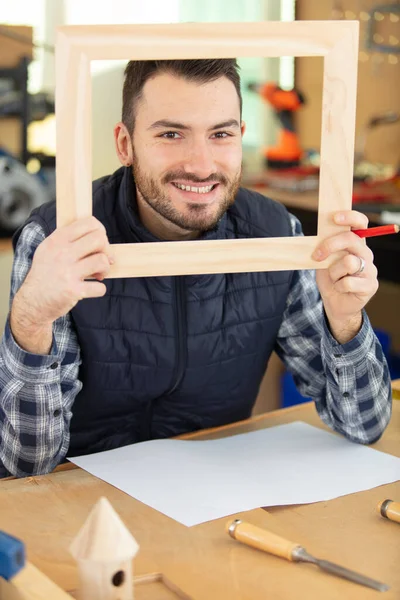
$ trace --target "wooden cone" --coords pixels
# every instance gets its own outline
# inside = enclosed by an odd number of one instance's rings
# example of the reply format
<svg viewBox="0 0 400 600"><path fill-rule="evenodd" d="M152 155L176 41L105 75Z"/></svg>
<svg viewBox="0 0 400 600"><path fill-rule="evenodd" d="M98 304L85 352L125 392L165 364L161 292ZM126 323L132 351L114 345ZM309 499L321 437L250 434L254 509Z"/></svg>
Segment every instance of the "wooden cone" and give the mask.
<svg viewBox="0 0 400 600"><path fill-rule="evenodd" d="M140 547L127 529L116 512L106 498L102 497L94 507L82 528L70 547L70 551L78 564L80 585L79 590L79 600L133 600L133 587L132 560Z"/></svg>

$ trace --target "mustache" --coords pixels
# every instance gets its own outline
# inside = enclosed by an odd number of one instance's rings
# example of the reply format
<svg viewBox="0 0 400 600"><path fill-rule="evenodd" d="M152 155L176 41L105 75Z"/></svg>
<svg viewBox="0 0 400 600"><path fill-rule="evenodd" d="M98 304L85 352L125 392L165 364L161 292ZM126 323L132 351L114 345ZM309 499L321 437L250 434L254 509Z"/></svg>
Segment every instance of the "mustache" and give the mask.
<svg viewBox="0 0 400 600"><path fill-rule="evenodd" d="M191 174L187 172L171 172L166 174L163 178L162 183L168 183L172 182L176 180L182 181L186 181L190 183L194 183L205 184L209 182L216 182L227 185L228 184L228 180L223 174L219 173L214 173L210 175L204 179L198 177L194 174Z"/></svg>

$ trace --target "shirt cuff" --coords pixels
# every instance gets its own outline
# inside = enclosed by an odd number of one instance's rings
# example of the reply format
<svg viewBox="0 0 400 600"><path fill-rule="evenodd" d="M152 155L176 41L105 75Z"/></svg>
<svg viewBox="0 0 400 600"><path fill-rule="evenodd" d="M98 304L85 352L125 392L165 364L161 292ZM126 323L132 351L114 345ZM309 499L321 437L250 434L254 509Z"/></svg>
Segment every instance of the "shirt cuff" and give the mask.
<svg viewBox="0 0 400 600"><path fill-rule="evenodd" d="M322 344L322 357L330 364L334 363L336 368L351 365L356 366L364 361L368 353L374 351L376 338L365 310L362 313L363 320L361 328L355 337L345 344L340 344L332 335L329 329L326 317L323 319L324 333Z"/></svg>
<svg viewBox="0 0 400 600"><path fill-rule="evenodd" d="M30 353L22 349L17 343L12 333L8 317L6 322L4 334L1 343L1 349L0 354L4 359L4 367L10 374L12 378L17 379L25 383L48 384L59 383L60 379L60 369L61 359L58 353L57 344L53 335L52 344L49 355L39 355Z"/></svg>

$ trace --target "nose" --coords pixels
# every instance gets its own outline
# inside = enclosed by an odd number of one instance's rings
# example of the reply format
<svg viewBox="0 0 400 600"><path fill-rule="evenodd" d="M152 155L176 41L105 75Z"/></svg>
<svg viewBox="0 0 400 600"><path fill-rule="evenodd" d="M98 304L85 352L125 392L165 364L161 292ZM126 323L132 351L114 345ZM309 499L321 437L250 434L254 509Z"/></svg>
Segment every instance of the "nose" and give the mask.
<svg viewBox="0 0 400 600"><path fill-rule="evenodd" d="M202 179L206 179L210 175L216 172L216 167L213 155L212 150L207 143L207 140L197 140L192 143L188 153L184 160L184 168L185 172L191 173Z"/></svg>

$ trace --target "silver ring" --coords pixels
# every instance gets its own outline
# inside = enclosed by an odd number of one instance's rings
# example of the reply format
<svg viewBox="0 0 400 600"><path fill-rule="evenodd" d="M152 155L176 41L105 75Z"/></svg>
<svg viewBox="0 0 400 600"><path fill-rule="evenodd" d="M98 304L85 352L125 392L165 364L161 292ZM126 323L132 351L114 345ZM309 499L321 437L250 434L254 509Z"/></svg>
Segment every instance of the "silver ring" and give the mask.
<svg viewBox="0 0 400 600"><path fill-rule="evenodd" d="M365 261L362 257L358 256L356 257L359 259L360 263L359 269L354 273L353 272L353 276L356 276L360 274L364 271L365 267Z"/></svg>

